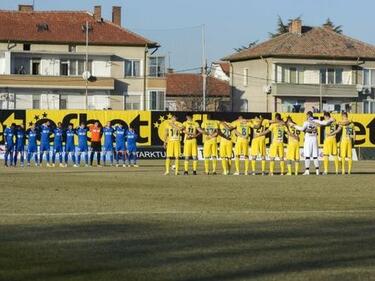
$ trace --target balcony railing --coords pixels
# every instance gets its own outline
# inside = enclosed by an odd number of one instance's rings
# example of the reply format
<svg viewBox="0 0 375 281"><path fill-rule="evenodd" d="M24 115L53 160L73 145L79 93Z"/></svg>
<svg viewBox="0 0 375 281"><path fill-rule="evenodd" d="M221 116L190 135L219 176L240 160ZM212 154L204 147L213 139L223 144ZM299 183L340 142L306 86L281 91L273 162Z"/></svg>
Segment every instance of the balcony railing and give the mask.
<svg viewBox="0 0 375 281"><path fill-rule="evenodd" d="M272 86L272 96L280 96L303 97L347 97L349 98L354 97L358 97L358 93L355 85L330 84L300 84L278 83L274 83Z"/></svg>

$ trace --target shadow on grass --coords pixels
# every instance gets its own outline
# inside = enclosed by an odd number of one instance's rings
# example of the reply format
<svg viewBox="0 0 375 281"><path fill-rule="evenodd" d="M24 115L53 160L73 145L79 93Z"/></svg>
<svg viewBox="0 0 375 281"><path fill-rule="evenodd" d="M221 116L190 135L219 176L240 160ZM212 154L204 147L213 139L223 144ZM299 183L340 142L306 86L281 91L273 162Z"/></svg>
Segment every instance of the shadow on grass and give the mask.
<svg viewBox="0 0 375 281"><path fill-rule="evenodd" d="M162 220L125 219L120 221L73 224L33 225L12 225L0 226L0 280L164 280L187 281L248 280L254 279L261 280L273 277L277 280L289 280L289 274L322 273L327 277L350 267L359 276L375 269L375 218L346 218L324 219L267 220L263 222L246 222L207 223L190 220L186 221ZM341 276L338 280L345 280Z"/></svg>

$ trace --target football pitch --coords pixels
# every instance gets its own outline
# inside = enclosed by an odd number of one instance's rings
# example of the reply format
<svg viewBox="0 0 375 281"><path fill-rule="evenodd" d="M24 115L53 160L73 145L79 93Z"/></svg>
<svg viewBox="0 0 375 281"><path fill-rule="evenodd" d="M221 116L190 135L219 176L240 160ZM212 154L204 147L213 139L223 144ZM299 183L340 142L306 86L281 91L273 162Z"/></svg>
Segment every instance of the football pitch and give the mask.
<svg viewBox="0 0 375 281"><path fill-rule="evenodd" d="M166 280L181 281L280 280L296 281L307 280L375 280L375 161L354 162L353 175L347 176L258 176L203 176L201 170L198 176L163 176L164 168L162 161L140 161L141 168L4 168L0 162L0 281L59 280L85 281L100 280Z"/></svg>

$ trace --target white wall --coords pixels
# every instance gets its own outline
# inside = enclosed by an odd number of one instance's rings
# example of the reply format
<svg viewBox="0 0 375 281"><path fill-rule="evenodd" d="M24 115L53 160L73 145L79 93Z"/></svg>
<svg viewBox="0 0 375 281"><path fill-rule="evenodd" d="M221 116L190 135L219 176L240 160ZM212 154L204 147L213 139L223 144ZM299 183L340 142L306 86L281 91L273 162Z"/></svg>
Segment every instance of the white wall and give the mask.
<svg viewBox="0 0 375 281"><path fill-rule="evenodd" d="M212 76L218 79L225 81L230 81L230 79L225 73L222 69L220 65L216 64L212 64L211 72L211 76Z"/></svg>
<svg viewBox="0 0 375 281"><path fill-rule="evenodd" d="M41 60L41 75L54 76L58 76L60 73L60 61L58 58L50 57L43 57Z"/></svg>
<svg viewBox="0 0 375 281"><path fill-rule="evenodd" d="M5 74L5 53L0 53L0 74Z"/></svg>
<svg viewBox="0 0 375 281"><path fill-rule="evenodd" d="M92 74L93 76L104 77L111 77L111 62L107 60L93 60L92 65Z"/></svg>

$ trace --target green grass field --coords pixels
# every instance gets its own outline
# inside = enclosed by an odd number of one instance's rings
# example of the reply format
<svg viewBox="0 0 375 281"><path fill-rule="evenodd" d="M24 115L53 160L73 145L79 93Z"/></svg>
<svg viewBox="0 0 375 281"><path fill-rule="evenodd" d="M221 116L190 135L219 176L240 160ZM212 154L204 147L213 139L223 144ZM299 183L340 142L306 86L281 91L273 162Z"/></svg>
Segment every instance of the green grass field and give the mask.
<svg viewBox="0 0 375 281"><path fill-rule="evenodd" d="M140 168L28 168L0 168L0 281L61 280L130 280L218 281L223 280L339 280L375 280L375 173L375 162L354 162L354 174L349 176L270 177L252 176L163 176L163 161L143 161Z"/></svg>

